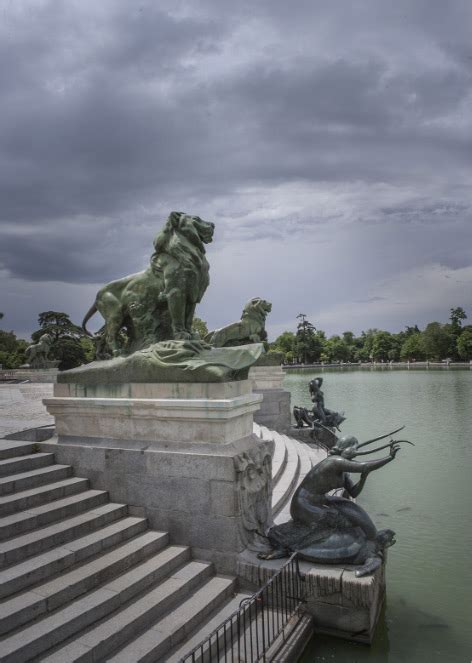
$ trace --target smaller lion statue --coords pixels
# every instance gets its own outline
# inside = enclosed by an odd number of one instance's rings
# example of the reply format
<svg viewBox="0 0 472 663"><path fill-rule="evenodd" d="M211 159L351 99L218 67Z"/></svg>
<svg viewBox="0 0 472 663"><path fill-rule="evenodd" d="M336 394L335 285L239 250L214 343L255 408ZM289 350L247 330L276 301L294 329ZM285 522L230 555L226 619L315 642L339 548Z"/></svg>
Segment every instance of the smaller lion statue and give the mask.
<svg viewBox="0 0 472 663"><path fill-rule="evenodd" d="M54 340L51 335L47 333L42 335L37 343L32 344L26 348L25 354L28 362L32 367L41 367L49 358L49 353Z"/></svg>
<svg viewBox="0 0 472 663"><path fill-rule="evenodd" d="M265 328L266 316L272 311L272 304L261 298L257 297L250 300L245 306L240 321L231 324L211 332L205 338L206 342L215 347L227 347L262 342L267 340L267 334Z"/></svg>

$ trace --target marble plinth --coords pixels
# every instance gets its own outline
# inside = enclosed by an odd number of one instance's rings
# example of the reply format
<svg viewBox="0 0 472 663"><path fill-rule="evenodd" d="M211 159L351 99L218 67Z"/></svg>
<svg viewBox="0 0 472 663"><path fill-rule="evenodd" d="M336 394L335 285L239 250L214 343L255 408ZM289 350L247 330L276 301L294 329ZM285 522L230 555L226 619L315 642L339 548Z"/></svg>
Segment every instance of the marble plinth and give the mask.
<svg viewBox="0 0 472 663"><path fill-rule="evenodd" d="M300 571L305 580L305 597L304 610L313 616L313 625L315 632L329 635L367 644L371 644L385 595L385 563L372 575L359 578L354 573L356 567L331 565L312 564L300 561ZM238 575L243 586L250 590L262 586L288 560L282 559L269 561L259 560L254 553L246 551L238 557Z"/></svg>
<svg viewBox="0 0 472 663"><path fill-rule="evenodd" d="M55 385L55 396L44 400L48 412L56 418L57 438L41 445L42 449L55 452L57 462L74 466L75 475L89 478L92 487L109 491L112 501L129 504L137 513L145 515L153 528L169 532L172 542L191 546L194 556L214 562L219 572L235 573L237 556L247 545L252 534L247 525L260 515L260 500L269 505L267 522L263 528L265 533L271 524L271 458L274 443L262 441L253 434L253 414L259 407L262 396L251 392L251 382L213 383L95 385L86 388L82 385L62 384ZM255 494L251 494L251 466L256 468ZM261 489L261 476L267 477Z"/></svg>
<svg viewBox="0 0 472 663"><path fill-rule="evenodd" d="M275 366L254 366L250 368L249 377L252 381L253 391L263 396L261 407L255 415L254 420L258 424L266 426L281 433L285 433L289 431L291 424L291 410L290 393L282 388L284 378L285 374L280 365Z"/></svg>
<svg viewBox="0 0 472 663"><path fill-rule="evenodd" d="M53 398L43 400L48 412L55 417L57 434L61 443L75 443L79 438L82 444L109 445L130 448L160 448L164 445L221 444L233 442L252 435L253 413L259 409L262 395L252 393L250 382L246 381L219 383L138 383L111 385L56 384Z"/></svg>

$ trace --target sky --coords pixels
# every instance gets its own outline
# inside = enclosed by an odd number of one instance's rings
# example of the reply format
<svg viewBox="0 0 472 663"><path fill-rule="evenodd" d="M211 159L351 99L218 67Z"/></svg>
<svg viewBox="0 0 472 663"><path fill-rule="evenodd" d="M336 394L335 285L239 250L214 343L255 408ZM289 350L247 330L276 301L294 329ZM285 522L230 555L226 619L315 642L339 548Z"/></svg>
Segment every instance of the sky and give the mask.
<svg viewBox="0 0 472 663"><path fill-rule="evenodd" d="M214 242L207 247L211 283L196 313L213 329L239 319L244 304L252 297L261 296L274 304L267 325L270 340L286 329L294 330L300 312L327 335L376 327L393 331L434 320L446 322L451 307L464 306L472 323L472 47L470 38L471 0L340 0L334 3L318 0L99 0L0 0L0 309L5 315L1 326L25 337L36 329L39 311L64 310L79 324L103 283L147 267L154 238L172 209L186 212L216 223ZM102 324L98 314L89 327L95 330Z"/></svg>

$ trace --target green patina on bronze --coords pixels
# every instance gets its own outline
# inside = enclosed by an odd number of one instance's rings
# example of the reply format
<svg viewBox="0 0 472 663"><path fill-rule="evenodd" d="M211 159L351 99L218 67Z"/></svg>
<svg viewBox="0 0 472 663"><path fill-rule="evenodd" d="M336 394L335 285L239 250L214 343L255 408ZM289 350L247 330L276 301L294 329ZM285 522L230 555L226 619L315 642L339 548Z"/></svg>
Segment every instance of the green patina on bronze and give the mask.
<svg viewBox="0 0 472 663"><path fill-rule="evenodd" d="M99 361L63 372L58 377L58 382L63 383L92 384L119 384L131 382L200 382L205 383L247 379L249 369L263 352L263 344L253 344L232 348L214 348L198 341L184 341L172 340L154 344L144 350L138 351L126 357L117 357L109 360Z"/></svg>
<svg viewBox="0 0 472 663"><path fill-rule="evenodd" d="M214 347L226 347L237 346L252 343L262 342L267 340L267 334L265 330L265 322L267 315L272 310L272 304L263 299L257 297L250 300L245 306L240 321L231 324L211 332L204 339Z"/></svg>
<svg viewBox="0 0 472 663"><path fill-rule="evenodd" d="M264 322L271 305L263 300L254 299L246 306L239 335L225 333L225 343L214 343L219 347L212 347L191 330L196 304L200 302L209 284L209 265L205 255L205 245L213 240L214 225L198 217L179 212L171 212L163 228L156 237L149 267L143 271L109 283L99 290L94 304L86 314L82 325L85 330L87 322L97 311L104 317L105 325L96 336L97 361L62 373L57 380L62 383L74 383L86 385L160 382L164 383L195 382L208 383L247 379L249 369L264 351L262 341L266 339ZM224 345L241 345L241 347L221 347ZM214 333L220 336L223 330Z"/></svg>
<svg viewBox="0 0 472 663"><path fill-rule="evenodd" d="M85 330L87 321L98 311L105 320L105 328L100 339L100 358L124 356L158 342L168 340L193 340L192 325L196 305L200 302L209 284L209 265L205 255L205 245L213 240L214 224L204 221L200 217L178 212L171 212L163 228L154 240L154 252L151 257L149 267L144 271L113 281L99 290L95 302L86 315L82 325Z"/></svg>

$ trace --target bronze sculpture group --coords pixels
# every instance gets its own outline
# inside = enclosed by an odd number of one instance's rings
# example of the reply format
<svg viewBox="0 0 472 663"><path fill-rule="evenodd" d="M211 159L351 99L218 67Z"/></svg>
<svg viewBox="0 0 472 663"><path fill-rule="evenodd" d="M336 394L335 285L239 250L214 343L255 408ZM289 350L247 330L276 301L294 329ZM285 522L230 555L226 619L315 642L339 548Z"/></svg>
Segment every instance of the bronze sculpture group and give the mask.
<svg viewBox="0 0 472 663"><path fill-rule="evenodd" d="M393 441L379 448L362 452L358 449L388 436L382 436L361 444L351 435L337 440L336 444L329 452L328 457L313 467L305 477L293 496L290 509L292 520L272 528L268 531L268 538L273 550L267 554L261 554L261 558L270 559L286 556L297 551L302 558L315 563L348 564L359 566L356 572L357 577L371 574L381 565L385 549L395 544L395 533L388 529L378 531L368 514L353 500L361 493L369 474L393 461L400 448L400 443L407 440ZM383 458L358 462L357 457L376 452L389 447L389 454ZM360 474L360 479L356 484L351 480L350 473ZM332 492L340 489L343 494L337 495Z"/></svg>
<svg viewBox="0 0 472 663"><path fill-rule="evenodd" d="M80 381L83 373L89 382L112 381L217 381L243 379L262 351L262 342L266 341L265 321L272 304L261 298L252 298L245 307L240 321L210 332L203 340L191 330L196 304L200 302L209 284L209 268L204 246L212 241L215 226L199 217L173 211L155 240L149 267L145 271L108 283L98 292L95 302L84 318L83 325L98 311L106 321L97 337L97 359L106 359L69 372L72 381ZM323 379L317 376L308 385L313 408L295 407L293 412L297 428L328 435L328 456L309 471L294 494L290 511L292 520L257 534L269 541L273 551L260 555L269 558L284 556L296 551L307 561L331 564L353 564L359 566L356 575L361 576L371 573L381 565L385 549L395 543L395 533L388 529L378 531L367 513L353 500L360 494L370 473L392 462L404 441L391 440L387 445L370 451L359 451L363 447L386 436L360 444L355 437L338 438L335 432L344 420L344 414L326 408L322 387ZM240 479L243 510L247 511L247 531L257 530L262 522L270 521L261 505L269 508L270 472L266 460L259 465L265 469L256 475L249 459L241 457L236 470ZM389 455L375 460L360 461L355 458L389 447ZM358 483L352 482L351 473L360 474ZM332 494L341 489L342 495Z"/></svg>

